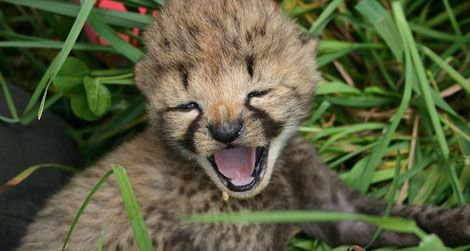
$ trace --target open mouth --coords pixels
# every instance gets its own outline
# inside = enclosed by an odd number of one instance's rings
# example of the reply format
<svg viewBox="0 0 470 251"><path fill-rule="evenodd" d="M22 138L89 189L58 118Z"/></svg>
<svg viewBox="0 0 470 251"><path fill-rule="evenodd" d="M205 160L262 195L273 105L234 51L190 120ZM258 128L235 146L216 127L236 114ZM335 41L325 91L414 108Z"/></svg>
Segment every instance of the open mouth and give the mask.
<svg viewBox="0 0 470 251"><path fill-rule="evenodd" d="M268 151L268 147L240 147L224 150L216 153L208 159L221 181L229 190L237 192L242 192L250 190L256 186L263 177L265 173L267 160Z"/></svg>

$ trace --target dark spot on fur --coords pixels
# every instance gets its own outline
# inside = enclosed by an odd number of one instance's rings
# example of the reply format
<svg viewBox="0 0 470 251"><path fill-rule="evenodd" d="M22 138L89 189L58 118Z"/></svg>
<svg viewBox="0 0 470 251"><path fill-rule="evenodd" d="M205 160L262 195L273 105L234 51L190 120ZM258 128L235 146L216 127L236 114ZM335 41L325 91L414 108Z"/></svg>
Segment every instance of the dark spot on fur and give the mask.
<svg viewBox="0 0 470 251"><path fill-rule="evenodd" d="M254 29L255 34L261 36L265 36L266 34L266 28L267 22L266 20L260 25L256 25L255 27L255 31Z"/></svg>
<svg viewBox="0 0 470 251"><path fill-rule="evenodd" d="M190 181L194 178L193 174L189 173L191 172L187 172L182 175L181 176L182 180L186 182Z"/></svg>
<svg viewBox="0 0 470 251"><path fill-rule="evenodd" d="M170 43L167 37L163 37L163 47L166 49L170 49Z"/></svg>
<svg viewBox="0 0 470 251"><path fill-rule="evenodd" d="M170 238L168 241L168 247L172 247L176 250L192 250L197 251L202 250L194 245L193 242L194 238L193 237L188 231L178 230L171 235L170 234Z"/></svg>
<svg viewBox="0 0 470 251"><path fill-rule="evenodd" d="M253 78L254 72L254 58L253 54L250 54L250 55L246 57L246 64L247 70L251 78Z"/></svg>
<svg viewBox="0 0 470 251"><path fill-rule="evenodd" d="M217 201L221 199L221 195L214 193L212 193L210 197L210 201Z"/></svg>
<svg viewBox="0 0 470 251"><path fill-rule="evenodd" d="M200 29L196 26L190 26L186 29L188 29L188 32L190 36L194 39L199 35L200 31Z"/></svg>
<svg viewBox="0 0 470 251"><path fill-rule="evenodd" d="M239 232L237 232L234 234L235 240L236 244L237 243L241 242L241 236ZM258 232L261 233L261 231Z"/></svg>
<svg viewBox="0 0 470 251"><path fill-rule="evenodd" d="M192 187L188 187L184 190L184 194L188 197L191 197L195 195L198 192L197 189L196 189Z"/></svg>
<svg viewBox="0 0 470 251"><path fill-rule="evenodd" d="M148 206L150 207L145 208L144 212L144 216L148 215L152 215L157 209L157 207L156 206L152 204L153 205Z"/></svg>
<svg viewBox="0 0 470 251"><path fill-rule="evenodd" d="M246 35L246 42L249 44L253 42L253 37L251 33L249 32L247 32Z"/></svg>

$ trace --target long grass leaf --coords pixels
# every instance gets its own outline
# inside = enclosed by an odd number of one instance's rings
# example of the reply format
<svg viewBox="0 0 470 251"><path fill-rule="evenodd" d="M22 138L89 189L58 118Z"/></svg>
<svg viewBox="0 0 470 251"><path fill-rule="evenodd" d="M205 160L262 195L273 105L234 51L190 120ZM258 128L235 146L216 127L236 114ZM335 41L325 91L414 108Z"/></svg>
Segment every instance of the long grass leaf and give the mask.
<svg viewBox="0 0 470 251"><path fill-rule="evenodd" d="M374 27L376 32L378 32L390 48L397 59L401 59L403 52L403 48L401 45L398 31L395 26L393 20L390 15L377 1L373 0L362 0L355 7L370 24Z"/></svg>
<svg viewBox="0 0 470 251"><path fill-rule="evenodd" d="M0 48L41 48L58 49L62 49L64 46L64 42L49 40L44 40L40 41L0 41ZM116 50L109 46L95 45L83 43L75 43L71 50L90 51L116 52Z"/></svg>
<svg viewBox="0 0 470 251"><path fill-rule="evenodd" d="M119 26L131 28L137 27L142 28L146 27L151 20L150 16L132 12L125 12L109 10L103 10L97 9L92 12L101 17L103 21L109 24ZM25 6L59 14L73 17L77 17L80 12L81 7L71 3L60 2L49 0L0 0L0 2L4 2L9 3Z"/></svg>
<svg viewBox="0 0 470 251"><path fill-rule="evenodd" d="M256 212L232 214L227 213L217 214L193 215L182 217L181 220L185 222L200 223L242 222L247 223L278 223L313 222L336 221L363 221L381 227L385 229L403 233L415 233L421 238L425 236L425 234L422 230L418 228L415 222L411 220L395 217L390 217L386 219L380 216L376 216L337 212L313 211L280 211L278 212L271 211L267 212Z"/></svg>
<svg viewBox="0 0 470 251"><path fill-rule="evenodd" d="M355 181L352 185L357 188L362 192L366 192L369 187L372 177L373 173L375 169L381 161L389 144L390 144L392 137L396 130L404 114L408 107L411 98L412 90L412 78L411 76L412 72L411 59L409 55L405 52L406 66L406 74L405 87L402 100L399 106L397 111L394 115L391 120L390 126L386 128L384 134L376 142L380 142L377 147L373 148L372 152L369 158L368 158L365 166L361 173L360 178Z"/></svg>
<svg viewBox="0 0 470 251"><path fill-rule="evenodd" d="M143 53L138 49L133 46L120 37L112 28L101 20L101 18L93 14L89 17L89 23L97 33L109 43L112 47L135 63L143 56Z"/></svg>
<svg viewBox="0 0 470 251"><path fill-rule="evenodd" d="M7 106L10 112L13 119L10 121L17 122L19 121L19 117L17 111L16 106L14 102L6 82L1 71L0 72L0 86L6 101Z"/></svg>
<svg viewBox="0 0 470 251"><path fill-rule="evenodd" d="M315 37L319 35L324 27L327 25L328 21L335 10L344 0L332 0L328 5L323 11L320 15L315 21L315 22L310 28L308 31L311 35Z"/></svg>
<svg viewBox="0 0 470 251"><path fill-rule="evenodd" d="M426 46L419 46L419 49L435 63L440 66L442 70L444 70L447 74L459 84L461 85L463 89L468 93L466 94L470 94L470 85L469 81L464 78L459 72L454 69L436 54Z"/></svg>
<svg viewBox="0 0 470 251"><path fill-rule="evenodd" d="M152 244L140 209L135 195L133 191L132 187L125 170L123 167L114 164L112 168L114 173L120 189L122 199L123 199L130 223L133 230L134 236L140 251L149 251L153 250Z"/></svg>
<svg viewBox="0 0 470 251"><path fill-rule="evenodd" d="M60 164L48 163L44 163L46 164L35 165L27 168L19 174L14 177L8 181L4 184L0 186L0 192L6 191L7 190L19 184L29 177L32 174L40 169L47 168L52 168L62 170L68 172L76 172L79 170L78 169L64 165Z"/></svg>
<svg viewBox="0 0 470 251"><path fill-rule="evenodd" d="M52 81L59 71L73 47L84 24L93 7L94 1L92 0L85 0L69 33L64 43L64 47L62 49L51 64L38 85L35 90L30 100L24 113L25 114L32 110L36 103L40 95L40 94L44 92L43 96L38 113L38 118L40 118L43 111L48 89Z"/></svg>
<svg viewBox="0 0 470 251"><path fill-rule="evenodd" d="M68 243L77 224L79 219L85 210L87 206L91 200L93 196L99 189L108 179L113 173L113 170L110 170L100 179L87 196L75 216L71 224L68 232L63 245L62 250L66 250L67 243Z"/></svg>

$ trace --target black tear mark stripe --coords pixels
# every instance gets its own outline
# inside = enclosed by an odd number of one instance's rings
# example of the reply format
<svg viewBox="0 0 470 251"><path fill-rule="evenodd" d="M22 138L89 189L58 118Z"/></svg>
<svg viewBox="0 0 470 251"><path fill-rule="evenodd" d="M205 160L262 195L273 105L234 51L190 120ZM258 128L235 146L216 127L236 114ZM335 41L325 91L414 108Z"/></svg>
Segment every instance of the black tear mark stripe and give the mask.
<svg viewBox="0 0 470 251"><path fill-rule="evenodd" d="M202 110L198 109L199 114L198 115L190 124L183 138L180 142L185 148L193 153L197 153L196 152L195 140L194 137L199 125L200 120L201 121L203 114Z"/></svg>
<svg viewBox="0 0 470 251"><path fill-rule="evenodd" d="M264 133L266 138L271 139L280 135L282 131L284 124L284 123L276 121L265 111L261 109L255 107L251 105L248 99L245 103L245 105L249 110L253 112L253 116L261 120Z"/></svg>
<svg viewBox="0 0 470 251"><path fill-rule="evenodd" d="M181 63L179 64L178 64L177 68L180 74L180 77L184 87L187 91L189 83L189 81L188 83L189 73L187 68L188 67Z"/></svg>
<svg viewBox="0 0 470 251"><path fill-rule="evenodd" d="M255 55L251 54L246 57L247 70L251 78L253 78L254 72L254 56Z"/></svg>

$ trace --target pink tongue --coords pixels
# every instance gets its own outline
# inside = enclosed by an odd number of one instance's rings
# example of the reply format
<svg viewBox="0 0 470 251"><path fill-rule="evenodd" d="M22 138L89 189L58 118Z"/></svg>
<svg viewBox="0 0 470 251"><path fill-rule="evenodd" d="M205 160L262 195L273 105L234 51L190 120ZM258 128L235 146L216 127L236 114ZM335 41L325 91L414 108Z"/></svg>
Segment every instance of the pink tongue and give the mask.
<svg viewBox="0 0 470 251"><path fill-rule="evenodd" d="M227 178L231 179L233 184L238 186L243 185L249 184L253 180L251 177L255 166L256 150L254 147L245 147L239 148L230 149L219 152L214 155L214 159L219 171Z"/></svg>

